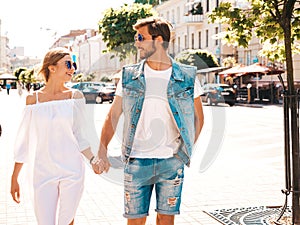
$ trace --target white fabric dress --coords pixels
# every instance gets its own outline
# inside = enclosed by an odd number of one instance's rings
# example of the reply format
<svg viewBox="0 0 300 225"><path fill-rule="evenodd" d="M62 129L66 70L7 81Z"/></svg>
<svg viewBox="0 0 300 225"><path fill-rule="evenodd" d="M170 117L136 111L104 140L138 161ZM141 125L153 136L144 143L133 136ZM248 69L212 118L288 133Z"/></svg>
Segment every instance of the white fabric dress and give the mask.
<svg viewBox="0 0 300 225"><path fill-rule="evenodd" d="M15 145L15 162L25 163L27 162L32 165L32 173L34 197L34 206L37 219L39 225L67 225L73 220L81 198L83 190L85 169L84 160L81 152L89 147L89 143L83 137L81 128L83 124L85 102L85 98L77 99L55 100L47 102L39 103L37 98L36 104L25 106ZM59 218L57 224L56 214ZM60 210L57 211L57 205Z"/></svg>

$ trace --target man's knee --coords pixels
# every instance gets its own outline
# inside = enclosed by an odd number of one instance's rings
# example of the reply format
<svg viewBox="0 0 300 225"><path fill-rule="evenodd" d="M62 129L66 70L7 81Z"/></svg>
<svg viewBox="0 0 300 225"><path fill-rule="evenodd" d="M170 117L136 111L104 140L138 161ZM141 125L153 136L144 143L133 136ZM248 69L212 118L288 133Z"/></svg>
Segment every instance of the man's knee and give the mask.
<svg viewBox="0 0 300 225"><path fill-rule="evenodd" d="M175 217L174 215L170 215L160 214L158 212L157 217L156 224L159 225L174 225L174 221Z"/></svg>
<svg viewBox="0 0 300 225"><path fill-rule="evenodd" d="M127 225L144 225L146 221L146 217L142 217L144 218L130 219L127 220Z"/></svg>

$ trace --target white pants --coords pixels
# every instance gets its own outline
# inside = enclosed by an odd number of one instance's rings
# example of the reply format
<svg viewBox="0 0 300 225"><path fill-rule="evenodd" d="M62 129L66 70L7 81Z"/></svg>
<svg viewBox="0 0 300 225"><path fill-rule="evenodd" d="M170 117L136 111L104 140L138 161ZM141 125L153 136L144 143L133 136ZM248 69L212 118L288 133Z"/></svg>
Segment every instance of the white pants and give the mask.
<svg viewBox="0 0 300 225"><path fill-rule="evenodd" d="M56 215L58 215L58 225L69 225L74 218L83 192L84 183L83 182L83 178L79 180L77 179L49 180L45 183L41 183L34 191L34 205L37 221L39 225L56 225Z"/></svg>

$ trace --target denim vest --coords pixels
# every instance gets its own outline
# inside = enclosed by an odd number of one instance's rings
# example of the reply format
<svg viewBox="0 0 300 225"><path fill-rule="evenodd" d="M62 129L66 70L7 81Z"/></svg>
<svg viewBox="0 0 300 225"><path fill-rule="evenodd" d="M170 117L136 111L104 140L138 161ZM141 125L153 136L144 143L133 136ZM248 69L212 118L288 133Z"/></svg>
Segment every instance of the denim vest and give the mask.
<svg viewBox="0 0 300 225"><path fill-rule="evenodd" d="M167 96L170 108L180 133L182 144L175 156L180 158L189 167L195 135L194 118L194 85L196 73L196 67L180 64L176 62L171 58L172 62L172 72L167 89ZM124 117L124 121L122 149L123 156L126 162L128 161L134 140L136 129L140 116L145 96L145 84L144 69L145 59L139 63L123 67L122 80L122 104Z"/></svg>

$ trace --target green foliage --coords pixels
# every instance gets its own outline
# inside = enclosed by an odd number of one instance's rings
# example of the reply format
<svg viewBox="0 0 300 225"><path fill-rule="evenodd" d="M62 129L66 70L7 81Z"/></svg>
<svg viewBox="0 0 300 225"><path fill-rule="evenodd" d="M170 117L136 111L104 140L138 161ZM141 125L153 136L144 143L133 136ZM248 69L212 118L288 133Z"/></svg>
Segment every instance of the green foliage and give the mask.
<svg viewBox="0 0 300 225"><path fill-rule="evenodd" d="M110 82L113 80L109 78L110 77L104 76L99 80L102 82Z"/></svg>
<svg viewBox="0 0 300 225"><path fill-rule="evenodd" d="M105 11L102 19L98 22L99 28L99 32L103 35L103 40L106 44L107 50L109 52L113 52L123 60L132 53L136 54L136 49L134 46L133 38L135 33L133 26L137 21L138 19L145 18L151 16L156 15L156 13L153 9L151 5L145 4L147 5L140 4L136 4L129 5L125 4L121 7L117 9L110 8Z"/></svg>
<svg viewBox="0 0 300 225"><path fill-rule="evenodd" d="M191 65L196 66L198 70L201 69L213 67L218 67L219 65L217 61L217 58L211 53L205 50L197 49L190 49L183 51L176 56L175 59L177 61L181 63Z"/></svg>
<svg viewBox="0 0 300 225"><path fill-rule="evenodd" d="M86 76L82 73L78 73L80 74L75 74L72 78L72 82L83 82L94 81L92 80L96 77L95 76L94 74L89 74Z"/></svg>
<svg viewBox="0 0 300 225"><path fill-rule="evenodd" d="M24 86L28 87L28 91L30 89L30 85L37 82L37 78L36 75L34 71L34 69L28 69L25 67L18 67L20 68L16 68L13 73Z"/></svg>
<svg viewBox="0 0 300 225"><path fill-rule="evenodd" d="M236 63L237 63L235 58L233 57L227 57L222 60L222 65L224 65L226 67L232 67L236 65Z"/></svg>
<svg viewBox="0 0 300 225"><path fill-rule="evenodd" d="M36 83L37 81L34 71L34 69L25 69L27 70L23 70L19 73L19 77L18 77L21 82L26 85L29 85L33 83Z"/></svg>
<svg viewBox="0 0 300 225"><path fill-rule="evenodd" d="M149 4L153 6L159 5L159 0L135 0L134 3L147 4Z"/></svg>
<svg viewBox="0 0 300 225"><path fill-rule="evenodd" d="M27 70L27 68L25 67L18 67L20 68L16 68L13 72L14 76L16 76L19 81L20 79L20 75L22 72Z"/></svg>
<svg viewBox="0 0 300 225"><path fill-rule="evenodd" d="M84 75L81 73L73 75L72 80L72 82L80 82L84 81Z"/></svg>
<svg viewBox="0 0 300 225"><path fill-rule="evenodd" d="M251 40L253 35L256 35L259 39L263 47L261 54L268 57L273 60L281 60L285 59L284 37L285 32L290 32L286 29L289 29L288 23L289 13L292 19L291 26L291 42L292 48L296 54L299 48L296 44L296 41L300 39L300 17L299 8L292 10L293 6L293 1L275 0L266 1L260 0L249 0L250 3L249 8L236 8L231 5L231 3L220 3L219 7L214 10L209 16L210 21L213 23L220 23L225 25L226 29L226 35L224 35L224 40L228 43L235 46L240 46L246 48Z"/></svg>

